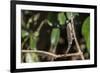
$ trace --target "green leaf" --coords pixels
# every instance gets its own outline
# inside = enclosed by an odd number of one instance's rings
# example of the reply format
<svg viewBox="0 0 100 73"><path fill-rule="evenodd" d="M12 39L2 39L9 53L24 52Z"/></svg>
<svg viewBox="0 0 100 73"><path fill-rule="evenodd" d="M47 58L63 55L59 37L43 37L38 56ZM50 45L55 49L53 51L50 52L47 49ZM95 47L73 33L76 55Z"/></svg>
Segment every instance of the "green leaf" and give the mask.
<svg viewBox="0 0 100 73"><path fill-rule="evenodd" d="M21 37L23 38L29 35L29 33L27 31L23 30L21 32Z"/></svg>
<svg viewBox="0 0 100 73"><path fill-rule="evenodd" d="M48 17L46 18L50 21L49 22L53 23L57 22L58 24L57 15L59 14L55 13L50 13L52 12L48 13ZM54 25L50 24L48 25L52 26Z"/></svg>
<svg viewBox="0 0 100 73"><path fill-rule="evenodd" d="M35 33L30 33L30 48L36 50L36 46L39 34L39 32L33 32Z"/></svg>
<svg viewBox="0 0 100 73"><path fill-rule="evenodd" d="M67 12L66 14L68 19L71 19L71 12Z"/></svg>
<svg viewBox="0 0 100 73"><path fill-rule="evenodd" d="M73 16L79 16L79 13L75 13L74 11Z"/></svg>
<svg viewBox="0 0 100 73"><path fill-rule="evenodd" d="M87 17L83 23L82 28L82 33L85 39L87 48L89 53L90 49L90 17Z"/></svg>
<svg viewBox="0 0 100 73"><path fill-rule="evenodd" d="M40 15L40 13L38 13L34 15L34 19L32 20L37 21L39 19Z"/></svg>
<svg viewBox="0 0 100 73"><path fill-rule="evenodd" d="M30 33L30 48L33 50L37 50L36 46L37 44L38 36L37 38L37 33L35 31L35 35L36 35L35 37L33 33ZM32 61L33 62L38 62L39 61L38 54L34 53L29 54L31 55Z"/></svg>
<svg viewBox="0 0 100 73"><path fill-rule="evenodd" d="M30 35L30 48L35 50L36 48L37 38L33 36L32 32Z"/></svg>
<svg viewBox="0 0 100 73"><path fill-rule="evenodd" d="M54 28L53 30L52 28L51 37L51 45L55 45L55 47L58 43L60 36L60 29L56 28Z"/></svg>
<svg viewBox="0 0 100 73"><path fill-rule="evenodd" d="M66 17L63 12L62 13L58 13L58 20L60 24L60 25L64 25L66 21Z"/></svg>
<svg viewBox="0 0 100 73"><path fill-rule="evenodd" d="M79 13L71 12L67 12L66 14L68 19L71 19L72 15L73 16L76 17L74 16L79 16Z"/></svg>

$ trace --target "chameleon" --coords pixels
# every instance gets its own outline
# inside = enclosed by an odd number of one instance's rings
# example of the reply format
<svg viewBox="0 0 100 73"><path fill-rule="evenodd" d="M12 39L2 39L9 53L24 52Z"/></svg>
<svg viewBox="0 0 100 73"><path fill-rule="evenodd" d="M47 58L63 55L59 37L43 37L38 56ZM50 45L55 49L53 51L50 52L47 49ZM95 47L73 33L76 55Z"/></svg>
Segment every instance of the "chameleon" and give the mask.
<svg viewBox="0 0 100 73"><path fill-rule="evenodd" d="M66 53L68 53L70 49L74 38L73 33L72 24L69 22L67 25L66 29L67 33L68 46L67 49Z"/></svg>

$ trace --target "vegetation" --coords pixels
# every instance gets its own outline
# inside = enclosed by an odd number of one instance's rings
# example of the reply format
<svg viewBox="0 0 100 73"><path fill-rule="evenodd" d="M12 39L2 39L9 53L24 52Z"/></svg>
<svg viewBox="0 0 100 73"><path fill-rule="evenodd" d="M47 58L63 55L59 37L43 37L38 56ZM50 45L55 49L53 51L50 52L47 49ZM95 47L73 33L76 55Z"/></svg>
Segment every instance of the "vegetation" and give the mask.
<svg viewBox="0 0 100 73"><path fill-rule="evenodd" d="M84 13L66 12L59 12L41 11L36 11L26 10L22 10L21 13L21 51L22 49L21 58L22 62L29 63L39 62L50 61L60 61L77 60L82 60L89 59L90 57L90 15L88 13Z"/></svg>

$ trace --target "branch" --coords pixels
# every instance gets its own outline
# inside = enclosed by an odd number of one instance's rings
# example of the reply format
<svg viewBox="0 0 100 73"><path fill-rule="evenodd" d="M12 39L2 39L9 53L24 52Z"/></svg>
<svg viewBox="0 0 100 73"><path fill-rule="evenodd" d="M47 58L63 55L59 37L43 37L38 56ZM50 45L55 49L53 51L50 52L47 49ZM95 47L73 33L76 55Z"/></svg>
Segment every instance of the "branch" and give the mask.
<svg viewBox="0 0 100 73"><path fill-rule="evenodd" d="M71 20L73 32L74 37L77 48L80 54L82 60L84 60L84 57L79 45L79 44L76 37L75 31L73 18L74 18L72 14L70 15L72 15Z"/></svg>
<svg viewBox="0 0 100 73"><path fill-rule="evenodd" d="M43 54L48 55L55 58L65 57L74 56L80 55L80 53L76 53L66 54L57 55L49 52L37 50L22 50L23 53L28 53L26 52L31 53L39 53Z"/></svg>
<svg viewBox="0 0 100 73"><path fill-rule="evenodd" d="M27 53L27 52L32 53L39 53L48 55L53 57L57 57L58 56L54 54L49 52L37 50L22 50L22 52Z"/></svg>
<svg viewBox="0 0 100 73"><path fill-rule="evenodd" d="M77 56L81 54L79 53L69 53L71 54L67 54L57 55L57 58L62 57L66 57L73 56Z"/></svg>

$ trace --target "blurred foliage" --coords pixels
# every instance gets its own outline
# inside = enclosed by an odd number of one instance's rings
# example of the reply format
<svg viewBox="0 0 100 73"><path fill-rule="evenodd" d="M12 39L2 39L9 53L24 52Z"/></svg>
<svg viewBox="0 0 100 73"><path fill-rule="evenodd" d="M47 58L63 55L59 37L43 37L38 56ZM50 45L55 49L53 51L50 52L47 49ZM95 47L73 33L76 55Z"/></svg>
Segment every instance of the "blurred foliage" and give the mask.
<svg viewBox="0 0 100 73"><path fill-rule="evenodd" d="M58 13L58 20L60 25L64 25L66 21L66 15L65 17L64 12L60 12L62 13Z"/></svg>
<svg viewBox="0 0 100 73"><path fill-rule="evenodd" d="M21 32L22 36L21 34L22 38L23 38L29 35L29 33L27 31L23 30Z"/></svg>
<svg viewBox="0 0 100 73"><path fill-rule="evenodd" d="M57 46L58 42L59 44L59 40L61 36L61 29L59 29L63 27L61 26L66 27L66 23L67 25L66 21L71 19L72 16L71 15L72 13L74 17L78 16L79 18L80 14L79 13L63 12L47 12L31 11L23 10L22 13L22 27L21 34L22 42L21 40L22 45L22 49L26 49L27 51L27 49L38 50L37 46L37 42L38 42L40 37L40 33L41 29L45 26L49 26L51 28L49 29L53 29L48 33L51 35L50 38L50 45L54 47ZM90 31L90 19L88 16L84 21L82 25L83 25L82 28L82 32L83 36L85 39L88 51L89 51L90 47L90 33L89 35ZM40 61L40 59L38 55L39 54L33 53L26 53L25 63L26 62L36 62ZM44 40L46 40L45 37Z"/></svg>
<svg viewBox="0 0 100 73"><path fill-rule="evenodd" d="M53 23L58 23L57 17L58 13L55 13L55 14L51 12L47 14L49 15L47 17L50 22L54 24L50 25L53 26L55 24Z"/></svg>
<svg viewBox="0 0 100 73"><path fill-rule="evenodd" d="M72 17L79 16L79 13L72 12L74 13L70 12L66 12L67 18L68 19L70 20Z"/></svg>
<svg viewBox="0 0 100 73"><path fill-rule="evenodd" d="M87 48L89 53L90 51L90 17L87 17L83 23L82 29L82 33L85 39Z"/></svg>
<svg viewBox="0 0 100 73"><path fill-rule="evenodd" d="M58 28L54 28L53 30L52 28L51 37L51 46L52 44L55 48L56 47L60 38L60 30Z"/></svg>

